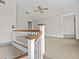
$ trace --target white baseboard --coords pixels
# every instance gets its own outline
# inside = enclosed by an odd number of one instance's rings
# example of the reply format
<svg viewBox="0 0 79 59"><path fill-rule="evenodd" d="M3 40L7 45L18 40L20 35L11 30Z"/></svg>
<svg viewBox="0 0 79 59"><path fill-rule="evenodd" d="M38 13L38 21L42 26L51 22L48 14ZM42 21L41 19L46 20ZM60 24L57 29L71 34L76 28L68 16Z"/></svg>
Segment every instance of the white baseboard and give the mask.
<svg viewBox="0 0 79 59"><path fill-rule="evenodd" d="M62 34L61 36L57 35L47 35L44 37L49 38L63 38Z"/></svg>
<svg viewBox="0 0 79 59"><path fill-rule="evenodd" d="M72 38L72 39L76 37L72 34L64 34L64 38Z"/></svg>
<svg viewBox="0 0 79 59"><path fill-rule="evenodd" d="M0 47L6 46L11 44L13 41L9 41L7 42L2 42L0 43Z"/></svg>

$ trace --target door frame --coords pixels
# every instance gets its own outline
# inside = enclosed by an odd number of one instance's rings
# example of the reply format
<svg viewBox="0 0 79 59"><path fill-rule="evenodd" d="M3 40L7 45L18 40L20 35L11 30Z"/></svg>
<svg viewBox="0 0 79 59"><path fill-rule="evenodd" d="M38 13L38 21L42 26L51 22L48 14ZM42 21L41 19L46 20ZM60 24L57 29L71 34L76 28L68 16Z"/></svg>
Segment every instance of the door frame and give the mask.
<svg viewBox="0 0 79 59"><path fill-rule="evenodd" d="M73 15L74 17L74 35L76 40L77 38L77 13L75 12L70 13L64 14L60 17L62 17L62 37L64 38L63 32L64 34L63 27L63 23L64 17L71 16Z"/></svg>

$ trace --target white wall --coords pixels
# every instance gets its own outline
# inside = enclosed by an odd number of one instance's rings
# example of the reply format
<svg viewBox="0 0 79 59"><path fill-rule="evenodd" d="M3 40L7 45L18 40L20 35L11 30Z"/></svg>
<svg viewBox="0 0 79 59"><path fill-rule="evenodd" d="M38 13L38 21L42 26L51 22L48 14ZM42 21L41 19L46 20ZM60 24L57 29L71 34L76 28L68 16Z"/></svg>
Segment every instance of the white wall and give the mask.
<svg viewBox="0 0 79 59"><path fill-rule="evenodd" d="M62 31L62 20L61 16L64 14L75 12L77 12L79 8L79 0L32 0L34 1L30 0L16 0L17 2L17 28L27 28L28 24L28 22L27 24L28 20L32 20L30 21L35 20L33 21L34 25L39 23L43 23L46 24L46 35L49 36L53 36L62 37L63 36L62 33L63 29ZM33 11L39 9L37 7L41 5L44 7L48 7L48 10L46 11L43 12L45 13L35 12ZM25 12L27 12L28 10L29 14L25 14Z"/></svg>
<svg viewBox="0 0 79 59"><path fill-rule="evenodd" d="M17 28L27 28L27 20L25 16L25 12L24 8L25 10L24 3L21 3L25 1L23 0L24 1L18 0L16 0L16 11L17 9L16 14L17 18L16 16L17 22Z"/></svg>
<svg viewBox="0 0 79 59"><path fill-rule="evenodd" d="M74 35L74 27L75 29L74 24L74 19L77 20L73 17L76 15L70 15L68 16L64 16L63 19L63 34L70 35Z"/></svg>
<svg viewBox="0 0 79 59"><path fill-rule="evenodd" d="M61 37L62 37L62 21L60 17L61 16L55 16L57 17L53 17L49 19L39 20L35 20L34 22L35 26L34 24L35 27L37 24L45 24L46 29L45 34L46 32L46 36Z"/></svg>
<svg viewBox="0 0 79 59"><path fill-rule="evenodd" d="M77 11L76 10L78 6L78 2L79 2L78 0L16 0L17 2L17 28L27 28L27 24L28 20L32 20L43 19L52 18L54 16L59 15L65 13ZM35 12L33 11L38 9L38 5L39 7L41 5L43 7L48 7L49 8L46 12L45 10L43 14L42 14L39 12ZM28 10L29 14L24 13L27 12Z"/></svg>
<svg viewBox="0 0 79 59"><path fill-rule="evenodd" d="M17 17L16 15L17 23L17 28L20 29L27 29L28 27L28 21L33 21L29 18L29 14L26 14L27 10L29 7L29 5L27 4L29 4L27 0L16 0L16 7L17 13L16 11Z"/></svg>
<svg viewBox="0 0 79 59"><path fill-rule="evenodd" d="M5 0L6 5L5 3L5 5L1 3L0 4L0 43L10 41L12 41L12 35L11 37L12 33L12 25L14 24L15 26L16 14L16 0Z"/></svg>
<svg viewBox="0 0 79 59"><path fill-rule="evenodd" d="M78 5L79 4L79 1L78 0L62 0L60 1L60 0L59 1L58 0L51 0L49 1L49 0L46 1L47 2L48 6L49 9L48 9L48 12L46 17L46 13L44 17L43 16L41 17L39 16L39 18L36 18L36 20L34 20L34 23L36 25L36 24L43 23L43 24L46 24L46 36L63 37L63 27L62 27L63 25L62 15L67 14L67 13L76 13L78 11L78 8L79 8ZM40 15L44 15L44 13ZM50 2L50 3L49 2ZM48 17L47 17L48 16Z"/></svg>
<svg viewBox="0 0 79 59"><path fill-rule="evenodd" d="M32 19L37 20L37 19L41 19L52 18L50 17L56 16L61 14L73 12L77 11L77 8L79 8L78 5L79 5L79 1L77 0L35 0L31 1L33 2L30 6L32 5L34 7L31 7L31 11L32 17L31 15ZM34 10L39 9L37 7L41 5L43 7L48 7L48 10L44 11L42 14L39 12L34 12ZM29 9L30 9L30 8L29 7Z"/></svg>
<svg viewBox="0 0 79 59"><path fill-rule="evenodd" d="M64 29L63 26L63 17L61 16L66 15L76 15L76 20L75 18L76 22L76 38L79 39L79 12L74 12L76 13L71 12L73 13L69 13L63 14L59 16L54 17L47 19L38 20L34 20L34 26L37 26L37 24L45 24L46 26L46 36L59 37L63 37L64 30L62 29ZM72 34L73 33L72 29L72 28L68 30L70 31L71 29L72 32L68 34ZM73 22L74 21L70 21L68 22ZM68 23L66 24L70 25ZM72 16L71 18L73 18ZM67 33L66 32L66 34L67 34Z"/></svg>
<svg viewBox="0 0 79 59"><path fill-rule="evenodd" d="M26 26L25 26L28 20L33 19L31 20L43 19L50 18L51 17L65 13L77 11L76 10L78 6L78 2L79 2L78 0L16 0L17 2L17 24L19 21L24 27L28 27ZM35 12L33 11L38 9L38 6L47 7L48 7L48 10L44 11L44 13L42 14L39 12ZM30 13L28 15L24 13L28 11ZM17 26L20 27L21 27L19 23ZM26 23L22 23L25 21L26 21ZM23 19L23 22L21 22L22 21ZM24 24L25 24L25 25L24 26Z"/></svg>

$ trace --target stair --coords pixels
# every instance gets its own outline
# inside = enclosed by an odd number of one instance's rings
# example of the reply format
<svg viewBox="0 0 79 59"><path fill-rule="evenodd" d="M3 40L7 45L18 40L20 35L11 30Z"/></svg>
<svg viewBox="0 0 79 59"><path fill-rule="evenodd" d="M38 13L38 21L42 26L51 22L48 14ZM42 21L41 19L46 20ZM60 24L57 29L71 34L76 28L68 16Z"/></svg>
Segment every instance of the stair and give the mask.
<svg viewBox="0 0 79 59"><path fill-rule="evenodd" d="M28 57L28 53L23 53L25 54L22 54L12 59L28 59L27 55Z"/></svg>
<svg viewBox="0 0 79 59"><path fill-rule="evenodd" d="M12 45L20 50L25 53L28 52L28 49L27 45L23 43L18 41L14 41L12 44Z"/></svg>
<svg viewBox="0 0 79 59"><path fill-rule="evenodd" d="M28 59L28 49L27 45L19 41L14 41L12 44L13 46L17 48L23 52L25 53L21 54L18 56L12 59Z"/></svg>
<svg viewBox="0 0 79 59"><path fill-rule="evenodd" d="M14 33L14 40L17 40L15 41L11 44L25 53L20 55L17 57L12 59L43 59L44 50L43 52L44 46L44 26L43 25L39 25L39 29L41 30L27 29L29 30L24 29L18 30L17 29L13 31L15 32L18 32L18 33ZM20 34L22 31L23 36L22 34L22 38L20 35L20 37L16 35L16 39L15 36L15 34L19 34L20 31ZM28 34L27 35L23 34L25 31L25 33L28 32ZM18 40L18 39L23 39L19 41ZM25 41L28 40L27 42ZM24 41L24 39L25 39L25 40Z"/></svg>

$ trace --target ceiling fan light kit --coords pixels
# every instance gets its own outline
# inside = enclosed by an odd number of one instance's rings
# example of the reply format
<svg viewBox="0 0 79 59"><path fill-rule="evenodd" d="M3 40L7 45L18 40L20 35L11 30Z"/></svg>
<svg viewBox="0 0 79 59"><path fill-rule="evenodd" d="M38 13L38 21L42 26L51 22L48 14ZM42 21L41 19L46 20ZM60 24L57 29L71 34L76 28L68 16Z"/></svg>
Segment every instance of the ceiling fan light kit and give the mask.
<svg viewBox="0 0 79 59"><path fill-rule="evenodd" d="M29 14L29 12L26 12L26 14Z"/></svg>
<svg viewBox="0 0 79 59"><path fill-rule="evenodd" d="M42 6L38 6L38 9L33 12L37 12L44 13L42 12L49 9L47 8L43 8Z"/></svg>

